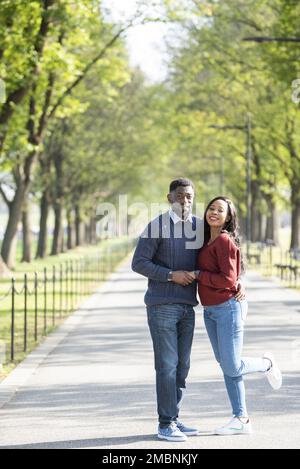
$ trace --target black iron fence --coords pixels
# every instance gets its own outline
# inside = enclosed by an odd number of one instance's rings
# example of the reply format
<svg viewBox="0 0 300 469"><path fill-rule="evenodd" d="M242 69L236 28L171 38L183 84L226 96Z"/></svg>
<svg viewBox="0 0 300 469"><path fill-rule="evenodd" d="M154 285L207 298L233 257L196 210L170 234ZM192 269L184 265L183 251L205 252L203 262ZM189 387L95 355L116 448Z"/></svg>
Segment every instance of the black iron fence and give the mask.
<svg viewBox="0 0 300 469"><path fill-rule="evenodd" d="M99 254L87 255L78 259L65 261L52 266L51 270L45 267L42 272L24 273L22 278L12 278L8 289L0 298L0 365L20 360L45 336L50 332L71 312L78 307L86 295L92 294L97 286L112 272L117 264L130 252L134 245L135 240L126 240L115 244L105 249Z"/></svg>
<svg viewBox="0 0 300 469"><path fill-rule="evenodd" d="M248 249L249 254L247 259L249 267L253 266L260 271L265 275L279 277L286 287L296 288L300 287L300 249L293 249L287 250L273 245L272 241L265 243L251 243ZM243 252L247 252L245 248Z"/></svg>

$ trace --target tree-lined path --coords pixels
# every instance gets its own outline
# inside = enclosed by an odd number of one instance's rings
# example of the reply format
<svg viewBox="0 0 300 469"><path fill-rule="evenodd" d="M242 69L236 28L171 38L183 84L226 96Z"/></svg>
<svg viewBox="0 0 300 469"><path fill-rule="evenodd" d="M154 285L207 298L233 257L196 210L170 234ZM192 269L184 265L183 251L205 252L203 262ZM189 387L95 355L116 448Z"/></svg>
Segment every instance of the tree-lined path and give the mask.
<svg viewBox="0 0 300 469"><path fill-rule="evenodd" d="M300 293L285 289L274 281L263 278L253 272L247 274L247 288L250 305L245 342L245 354L258 355L268 349L274 350L282 367L284 380L282 389L277 392L271 391L267 381L256 375L247 378L248 405L255 432L253 436L215 437L211 431L229 417L230 409L219 369L215 363L203 325L201 308L197 307L197 321L187 395L182 408L182 421L200 426L201 434L183 443L172 443L156 440L156 406L152 348L143 301L146 280L131 272L129 257L101 288L53 334L0 384L0 417L1 421L0 448L182 448L299 448L300 420L300 340Z"/></svg>

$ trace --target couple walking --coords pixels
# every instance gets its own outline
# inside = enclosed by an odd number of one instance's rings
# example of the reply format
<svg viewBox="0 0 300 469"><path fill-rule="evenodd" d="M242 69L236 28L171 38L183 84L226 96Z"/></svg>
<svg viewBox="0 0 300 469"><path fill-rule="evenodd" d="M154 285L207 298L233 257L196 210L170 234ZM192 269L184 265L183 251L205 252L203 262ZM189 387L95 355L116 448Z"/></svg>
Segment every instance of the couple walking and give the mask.
<svg viewBox="0 0 300 469"><path fill-rule="evenodd" d="M243 271L243 260L241 254L236 211L232 202L227 197L217 197L209 203L205 212L203 221L191 214L194 197L194 187L191 181L184 178L171 181L168 197L170 210L151 221L139 239L132 263L132 269L148 278L148 287L145 298L149 326L153 344L156 375L157 409L159 418L158 438L170 441L186 441L187 436L198 435L198 429L188 427L178 420L180 407L186 386L186 380L190 366L190 356L195 323L195 315L194 308L198 303L196 295L198 286L199 297L204 310L204 321L215 357L222 370L227 391L232 408L232 418L223 426L215 430L217 435L248 434L252 432L251 424L247 410L243 375L259 372L266 376L273 389L280 389L282 381L281 372L272 354L268 352L257 358L247 358L242 356L244 325L247 313L247 303L240 276Z"/></svg>

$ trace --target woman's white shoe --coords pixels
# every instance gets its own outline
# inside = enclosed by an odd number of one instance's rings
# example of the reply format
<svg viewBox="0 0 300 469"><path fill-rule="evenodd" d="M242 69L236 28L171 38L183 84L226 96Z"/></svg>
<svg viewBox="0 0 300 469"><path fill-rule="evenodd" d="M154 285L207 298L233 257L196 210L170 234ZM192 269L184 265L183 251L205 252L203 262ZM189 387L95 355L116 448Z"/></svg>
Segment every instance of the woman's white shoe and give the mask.
<svg viewBox="0 0 300 469"><path fill-rule="evenodd" d="M264 358L270 360L271 364L271 368L266 372L266 376L269 382L269 383L274 390L278 390L281 388L282 384L282 374L276 360L275 359L272 353L268 352L266 352L263 357Z"/></svg>
<svg viewBox="0 0 300 469"><path fill-rule="evenodd" d="M234 417L224 426L217 429L214 432L215 435L233 435L250 434L253 432L251 423L249 419L248 418L248 422L245 423L237 417Z"/></svg>

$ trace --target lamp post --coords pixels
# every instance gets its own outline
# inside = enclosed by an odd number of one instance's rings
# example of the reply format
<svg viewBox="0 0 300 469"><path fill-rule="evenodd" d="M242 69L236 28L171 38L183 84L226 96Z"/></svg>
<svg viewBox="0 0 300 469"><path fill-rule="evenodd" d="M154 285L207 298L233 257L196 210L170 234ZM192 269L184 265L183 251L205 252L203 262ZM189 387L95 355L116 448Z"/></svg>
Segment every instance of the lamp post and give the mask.
<svg viewBox="0 0 300 469"><path fill-rule="evenodd" d="M209 127L214 129L227 131L228 130L240 130L246 132L246 204L247 208L246 221L246 228L247 250L247 257L249 254L249 245L251 238L251 163L252 159L251 140L251 133L252 129L251 116L249 112L247 115L246 121L244 125L210 125Z"/></svg>
<svg viewBox="0 0 300 469"><path fill-rule="evenodd" d="M251 162L252 158L251 145L251 117L249 112L247 118L246 126L247 132L247 168L246 172L247 184L247 212L246 225L247 247L247 257L249 257L249 245L251 238Z"/></svg>

